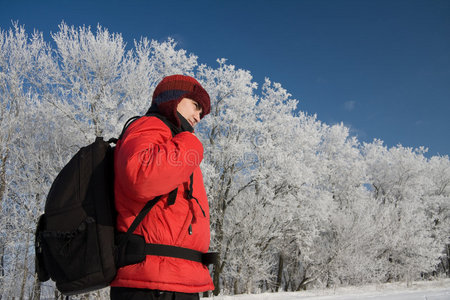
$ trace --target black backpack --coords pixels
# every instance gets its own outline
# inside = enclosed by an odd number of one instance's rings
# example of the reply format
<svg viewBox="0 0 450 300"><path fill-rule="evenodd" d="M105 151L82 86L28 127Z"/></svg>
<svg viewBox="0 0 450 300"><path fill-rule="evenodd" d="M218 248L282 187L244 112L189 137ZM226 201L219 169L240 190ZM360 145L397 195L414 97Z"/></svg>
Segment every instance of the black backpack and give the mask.
<svg viewBox="0 0 450 300"><path fill-rule="evenodd" d="M39 281L43 282L52 279L60 292L66 295L80 294L107 287L114 278L119 267L144 261L146 255L155 255L176 257L209 264L215 262L216 253L203 253L189 249L165 245L146 244L144 238L132 233L161 196L149 200L140 212L126 233L116 233L115 228L116 216L114 202L114 148L110 143L117 143L117 138L104 141L102 137L97 137L94 143L80 149L63 168L54 181L47 196L44 214L40 216L35 235L35 265ZM177 191L172 191L169 196L170 203L174 203ZM120 138L129 124L140 117L132 117L125 125ZM156 116L169 125L163 116L152 114ZM169 126L174 134L173 126Z"/></svg>
<svg viewBox="0 0 450 300"><path fill-rule="evenodd" d="M43 282L50 279L54 280L59 291L68 295L87 292L107 286L115 278L116 270L114 254L115 236L114 194L110 186L113 186L113 148L99 136L94 143L80 149L58 174L51 187L47 197L44 214L40 216L35 236L36 268L39 281Z"/></svg>

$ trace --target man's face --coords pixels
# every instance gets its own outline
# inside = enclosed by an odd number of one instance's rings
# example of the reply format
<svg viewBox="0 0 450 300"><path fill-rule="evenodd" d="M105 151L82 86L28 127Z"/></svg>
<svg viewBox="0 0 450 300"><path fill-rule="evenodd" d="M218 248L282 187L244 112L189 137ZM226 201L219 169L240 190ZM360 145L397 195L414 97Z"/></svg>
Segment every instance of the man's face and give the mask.
<svg viewBox="0 0 450 300"><path fill-rule="evenodd" d="M183 98L179 103L177 107L177 110L191 125L193 128L200 120L200 116L202 111L202 107L195 101L191 99L187 98Z"/></svg>

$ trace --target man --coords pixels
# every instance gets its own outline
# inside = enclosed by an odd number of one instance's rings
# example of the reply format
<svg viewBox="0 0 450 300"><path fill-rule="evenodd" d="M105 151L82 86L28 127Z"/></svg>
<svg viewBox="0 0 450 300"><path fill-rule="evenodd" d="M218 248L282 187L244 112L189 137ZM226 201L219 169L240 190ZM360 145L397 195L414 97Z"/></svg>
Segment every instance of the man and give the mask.
<svg viewBox="0 0 450 300"><path fill-rule="evenodd" d="M125 233L146 202L162 194L162 196L133 233L143 236L146 243L159 244L187 248L204 253L208 251L210 239L209 206L199 165L203 157L203 146L195 135L193 127L206 115L210 112L210 97L198 81L191 77L182 75L173 75L164 78L157 86L153 94L152 103L147 115L132 122L116 145L114 162L115 168L115 201L117 212L117 230ZM215 289L208 268L202 263L181 258L153 255L147 255L143 262L120 268L111 288L111 299L199 299L199 292Z"/></svg>

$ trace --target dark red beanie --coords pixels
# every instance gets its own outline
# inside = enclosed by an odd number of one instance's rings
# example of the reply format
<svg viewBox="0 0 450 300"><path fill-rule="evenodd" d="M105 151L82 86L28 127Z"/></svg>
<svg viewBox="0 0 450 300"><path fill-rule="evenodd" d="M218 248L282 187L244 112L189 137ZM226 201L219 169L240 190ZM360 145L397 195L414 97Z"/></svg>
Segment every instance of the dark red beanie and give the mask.
<svg viewBox="0 0 450 300"><path fill-rule="evenodd" d="M210 97L206 91L197 80L192 77L183 75L173 75L163 78L162 80L157 86L154 91L152 99L152 104L150 110L156 107L158 111L172 121L178 127L180 127L180 121L177 115L177 106L183 98L188 98L197 102L202 108L201 118L210 113Z"/></svg>

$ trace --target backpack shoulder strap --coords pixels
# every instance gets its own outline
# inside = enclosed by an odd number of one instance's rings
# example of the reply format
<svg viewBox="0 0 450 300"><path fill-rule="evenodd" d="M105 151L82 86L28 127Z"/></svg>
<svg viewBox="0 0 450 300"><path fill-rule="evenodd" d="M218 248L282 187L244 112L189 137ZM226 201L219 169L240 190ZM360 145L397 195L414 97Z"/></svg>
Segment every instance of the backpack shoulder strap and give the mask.
<svg viewBox="0 0 450 300"><path fill-rule="evenodd" d="M160 199L163 195L160 195L148 201L144 207L141 210L133 221L126 233L125 237L122 241L125 243L127 242L137 227L153 207ZM167 125L171 131L173 137L177 132L175 131L176 127L171 124L164 116L156 112L149 112L144 116L154 116L158 118ZM107 142L112 142L117 143L117 140L122 138L127 128L135 121L143 116L134 116L127 120L118 139L111 139ZM178 189L179 188L175 188L172 192L169 193L168 204L173 205L175 201Z"/></svg>
<svg viewBox="0 0 450 300"><path fill-rule="evenodd" d="M127 128L135 121L140 118L142 117L140 116L134 116L130 118L126 121L126 122L124 126L118 139L116 139L117 142L117 140L122 138Z"/></svg>

